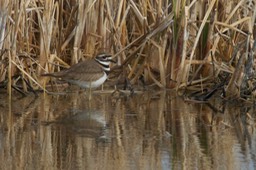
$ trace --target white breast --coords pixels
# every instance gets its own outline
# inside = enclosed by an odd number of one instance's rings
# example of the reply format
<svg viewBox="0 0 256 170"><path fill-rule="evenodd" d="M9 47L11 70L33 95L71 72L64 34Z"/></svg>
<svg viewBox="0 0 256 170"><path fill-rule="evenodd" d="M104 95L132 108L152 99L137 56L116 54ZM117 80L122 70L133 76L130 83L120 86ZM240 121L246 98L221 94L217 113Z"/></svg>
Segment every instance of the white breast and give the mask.
<svg viewBox="0 0 256 170"><path fill-rule="evenodd" d="M70 80L68 80L69 83L78 85L79 86L83 88L94 88L98 87L103 84L106 80L107 79L107 75L104 71L104 75L99 79L95 81L89 82L85 81L81 81L75 80L76 81Z"/></svg>

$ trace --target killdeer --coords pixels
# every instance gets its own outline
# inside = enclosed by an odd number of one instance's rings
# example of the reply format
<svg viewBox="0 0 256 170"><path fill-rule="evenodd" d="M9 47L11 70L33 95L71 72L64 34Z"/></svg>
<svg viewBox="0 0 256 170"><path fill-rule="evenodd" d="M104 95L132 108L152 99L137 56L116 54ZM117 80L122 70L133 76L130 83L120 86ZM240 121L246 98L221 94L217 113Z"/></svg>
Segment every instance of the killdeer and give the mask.
<svg viewBox="0 0 256 170"><path fill-rule="evenodd" d="M111 59L111 55L103 53L99 54L95 57L95 58L84 61L71 66L70 68L63 70L59 72L42 74L42 76L48 76L52 77L61 78L60 79L83 88L88 88L90 89L90 93L89 100L91 97L91 88L95 88L98 87L104 83L108 77L106 73L110 71L110 62L115 62Z"/></svg>

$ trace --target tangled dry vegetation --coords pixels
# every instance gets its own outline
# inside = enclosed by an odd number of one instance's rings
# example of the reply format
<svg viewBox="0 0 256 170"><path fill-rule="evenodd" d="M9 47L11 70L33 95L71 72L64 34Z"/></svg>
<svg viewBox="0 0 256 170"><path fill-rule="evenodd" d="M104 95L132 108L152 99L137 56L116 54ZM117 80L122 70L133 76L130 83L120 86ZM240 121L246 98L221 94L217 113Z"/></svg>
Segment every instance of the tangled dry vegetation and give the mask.
<svg viewBox="0 0 256 170"><path fill-rule="evenodd" d="M40 77L41 73L57 71L103 51L113 54L117 61L117 65L113 66L113 74L112 79L116 79L118 84L125 78L130 81L132 85L155 85L162 88L191 89L206 92L206 99L219 89L224 89L226 98L253 97L255 92L255 65L254 61L256 45L255 41L256 31L255 27L256 5L256 0L214 0L208 1L188 0L171 0L114 0L110 1L100 0L46 0L28 0L10 1L0 0L0 7L0 86L10 94L14 89L22 93L26 93L30 91L45 90L45 85L51 80Z"/></svg>

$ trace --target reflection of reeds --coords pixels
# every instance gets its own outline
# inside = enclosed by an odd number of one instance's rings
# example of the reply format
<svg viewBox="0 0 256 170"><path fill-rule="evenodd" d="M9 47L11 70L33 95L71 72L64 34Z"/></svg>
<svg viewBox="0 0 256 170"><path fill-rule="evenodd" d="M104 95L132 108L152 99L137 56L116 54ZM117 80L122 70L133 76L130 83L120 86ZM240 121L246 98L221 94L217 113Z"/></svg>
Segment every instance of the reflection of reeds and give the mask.
<svg viewBox="0 0 256 170"><path fill-rule="evenodd" d="M27 1L23 0L9 2L1 1L0 20L0 52L1 56L0 69L0 83L8 82L8 92L11 93L11 88L20 89L25 92L45 88L43 84L50 81L39 76L44 72L53 72L78 62L86 57L91 57L103 50L114 54L118 61L118 65L114 71L128 77L134 85L141 78L148 84L152 83L162 88L168 87L179 88L189 85L198 84L214 80L219 83L219 77L226 73L232 75L236 71L243 81L249 81L242 77L244 69L238 69L238 61L235 54L239 51L246 59L253 50L252 41L255 36L255 4L249 3L245 0L241 1L192 1L189 5L188 1L143 1L139 0L121 1L85 1L81 0L68 2L63 0L57 1L53 0L47 1ZM254 65L253 58L247 65L247 70L252 70ZM237 89L229 87L227 93L237 93ZM233 79L229 79L230 84L238 83Z"/></svg>
<svg viewBox="0 0 256 170"><path fill-rule="evenodd" d="M123 169L140 168L145 169L149 166L155 169L161 169L165 166L175 169L182 167L186 169L223 169L222 167L229 169L246 166L241 162L247 162L251 155L248 149L255 144L255 135L252 129L255 125L252 108L248 106L240 109L234 108L234 104L227 104L223 112L214 109L205 104L195 104L185 103L182 99L164 91L162 92L137 94L132 97L123 96L115 98L108 94L95 96L89 105L87 98L81 94L77 94L58 96L48 96L36 99L32 98L13 99L17 102L12 104L12 109L8 108L8 103L0 102L1 106L7 106L0 110L0 162L0 169L10 169L22 167L29 169L64 169L76 167L83 169ZM216 99L215 106L220 107L225 105Z"/></svg>

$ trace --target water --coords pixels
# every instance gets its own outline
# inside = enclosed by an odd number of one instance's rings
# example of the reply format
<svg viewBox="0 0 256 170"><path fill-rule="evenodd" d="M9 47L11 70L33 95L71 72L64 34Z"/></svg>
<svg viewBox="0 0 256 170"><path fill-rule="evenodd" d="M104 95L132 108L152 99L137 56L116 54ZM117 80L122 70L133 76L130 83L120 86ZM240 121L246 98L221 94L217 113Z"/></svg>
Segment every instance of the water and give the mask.
<svg viewBox="0 0 256 170"><path fill-rule="evenodd" d="M123 169L214 169L226 170L231 169L256 169L256 153L255 112L251 104L241 104L243 108L236 104L227 104L218 99L211 101L212 105L186 102L180 97L171 92L146 92L132 96L120 93L110 94L94 94L91 101L82 93L72 93L65 95L47 95L41 94L36 99L33 95L22 98L14 98L9 103L8 96L0 95L0 169L4 170L15 169L100 169L118 170Z"/></svg>

